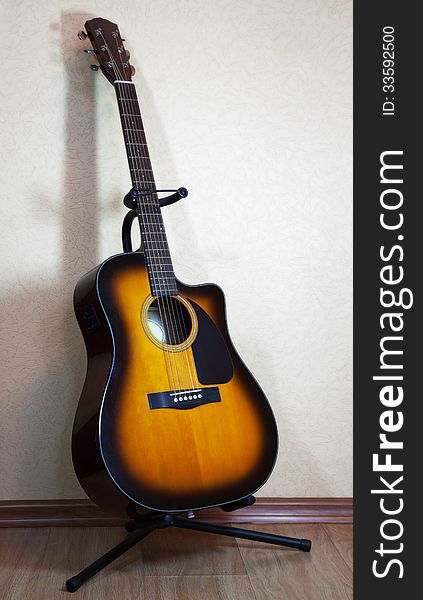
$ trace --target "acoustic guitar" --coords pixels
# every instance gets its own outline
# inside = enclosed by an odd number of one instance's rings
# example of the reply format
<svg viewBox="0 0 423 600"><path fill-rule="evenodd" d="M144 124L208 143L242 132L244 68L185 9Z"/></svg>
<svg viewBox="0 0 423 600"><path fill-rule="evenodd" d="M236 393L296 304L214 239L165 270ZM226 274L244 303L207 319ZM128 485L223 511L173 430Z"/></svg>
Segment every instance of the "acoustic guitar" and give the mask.
<svg viewBox="0 0 423 600"><path fill-rule="evenodd" d="M228 333L223 292L217 285L187 286L177 279L174 273L135 86L132 80L133 70L116 24L99 17L86 22L85 27L100 69L115 89L142 240L141 250L111 256L80 279L74 293L75 313L86 344L88 361L86 377L75 418L72 439L72 454L75 471L83 488L96 504L116 514L126 514L135 506L140 513L151 511L179 512L215 506L224 507L242 500L260 488L270 475L277 455L278 436L274 416L265 395L236 352Z"/></svg>

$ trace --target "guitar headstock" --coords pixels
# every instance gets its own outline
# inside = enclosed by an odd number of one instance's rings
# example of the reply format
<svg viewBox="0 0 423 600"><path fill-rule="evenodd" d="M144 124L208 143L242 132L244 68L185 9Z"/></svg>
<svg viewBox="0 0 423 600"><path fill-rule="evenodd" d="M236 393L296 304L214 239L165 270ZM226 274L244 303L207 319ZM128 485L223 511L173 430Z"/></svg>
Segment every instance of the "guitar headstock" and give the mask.
<svg viewBox="0 0 423 600"><path fill-rule="evenodd" d="M81 32L77 35L82 39L88 36L92 45L92 51L88 51L96 56L101 70L108 80L113 84L117 80L131 81L133 75L135 70L129 62L129 53L124 47L122 39L117 25L107 20L100 18L95 18L85 22L85 28L87 33ZM91 65L95 70L96 65Z"/></svg>

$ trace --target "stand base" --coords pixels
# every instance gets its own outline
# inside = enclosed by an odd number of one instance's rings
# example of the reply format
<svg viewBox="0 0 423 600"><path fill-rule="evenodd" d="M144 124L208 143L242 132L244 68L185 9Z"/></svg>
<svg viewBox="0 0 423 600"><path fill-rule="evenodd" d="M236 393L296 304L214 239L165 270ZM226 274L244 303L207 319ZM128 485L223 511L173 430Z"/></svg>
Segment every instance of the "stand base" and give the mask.
<svg viewBox="0 0 423 600"><path fill-rule="evenodd" d="M311 548L311 540L294 538L253 531L245 529L216 525L204 522L199 522L166 514L158 514L136 519L127 523L125 527L130 534L128 537L73 577L66 581L66 589L70 592L75 592L88 580L156 529L166 528L171 526L240 538L263 542L297 549L308 553Z"/></svg>

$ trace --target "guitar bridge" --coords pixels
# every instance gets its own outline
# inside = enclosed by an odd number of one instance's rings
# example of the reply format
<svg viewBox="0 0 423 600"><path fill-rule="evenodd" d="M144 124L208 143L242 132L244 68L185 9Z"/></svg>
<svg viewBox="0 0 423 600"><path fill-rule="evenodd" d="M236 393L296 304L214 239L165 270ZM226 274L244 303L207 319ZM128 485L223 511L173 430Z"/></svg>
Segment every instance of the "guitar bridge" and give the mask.
<svg viewBox="0 0 423 600"><path fill-rule="evenodd" d="M206 388L187 389L180 391L171 390L169 391L148 394L148 398L150 409L166 408L185 409L190 409L209 403L221 401L220 395L218 387L210 387Z"/></svg>

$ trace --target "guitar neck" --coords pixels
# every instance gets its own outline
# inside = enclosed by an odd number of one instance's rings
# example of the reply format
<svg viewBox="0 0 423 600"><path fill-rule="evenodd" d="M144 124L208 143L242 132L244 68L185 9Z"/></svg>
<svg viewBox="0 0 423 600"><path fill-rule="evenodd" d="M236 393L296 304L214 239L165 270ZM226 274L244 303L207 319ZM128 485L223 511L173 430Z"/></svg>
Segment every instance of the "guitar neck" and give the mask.
<svg viewBox="0 0 423 600"><path fill-rule="evenodd" d="M135 85L130 81L116 80L114 83L120 115L123 134L133 188L141 192L136 201L141 234L149 276L152 296L176 295L178 291L159 202L151 163Z"/></svg>

